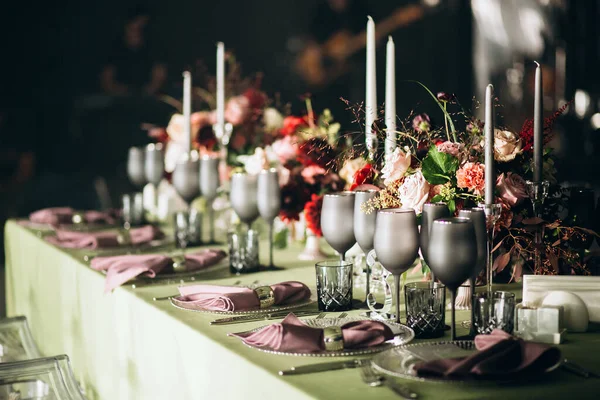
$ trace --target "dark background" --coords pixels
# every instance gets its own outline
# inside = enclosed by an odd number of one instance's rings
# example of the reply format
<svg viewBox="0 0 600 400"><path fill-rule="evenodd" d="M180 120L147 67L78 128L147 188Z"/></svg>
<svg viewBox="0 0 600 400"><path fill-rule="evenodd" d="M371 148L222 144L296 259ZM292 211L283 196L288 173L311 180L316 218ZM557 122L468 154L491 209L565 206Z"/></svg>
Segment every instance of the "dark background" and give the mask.
<svg viewBox="0 0 600 400"><path fill-rule="evenodd" d="M91 183L95 177L123 178L127 147L150 141L139 127L140 122L168 122L168 115L155 115L157 121L133 120L126 115L107 115L84 121L78 130L74 130L73 110L80 96L98 92L98 76L114 41L120 33L126 13L136 2L110 0L98 1L67 1L52 2L5 2L0 17L1 59L0 66L0 112L9 119L0 128L0 144L4 150L13 147L21 151L32 151L35 156L35 175L27 183L0 191L5 216L23 215L37 208L55 205L96 206ZM144 2L152 16L148 39L154 52L167 64L169 72L168 92L180 94L181 70L201 59L214 72L216 41L223 41L236 56L246 73L264 72L264 89L272 96L279 91L284 102L291 102L297 111L304 104L297 98L306 91L289 73L290 54L286 47L290 38L308 32L319 0L196 1L182 0L163 1L154 0ZM448 0L422 21L393 33L397 55L397 111L400 116L407 115L416 105L435 116L435 107L421 88L402 80L420 80L434 90L454 93L469 107L474 91L472 16L469 0ZM576 89L583 89L590 95L590 105L583 116L577 117L571 112L556 126L563 140L561 179L595 185L599 180L595 153L596 131L591 127L590 118L597 109L600 41L596 24L599 9L597 0L556 1L562 5L557 12L553 43L560 41L567 50L566 100L573 98ZM340 111L340 104L331 104L337 93L314 97L315 109L333 108L345 131L359 130L350 124L351 115ZM377 22L397 7L411 1L366 1L366 5ZM385 40L378 49L378 96L381 104L384 98ZM511 113L527 116L532 108L531 98L526 97L521 107L506 108L506 119L511 120ZM8 179L13 171L7 166L2 171L2 179ZM553 4L548 0L539 3Z"/></svg>

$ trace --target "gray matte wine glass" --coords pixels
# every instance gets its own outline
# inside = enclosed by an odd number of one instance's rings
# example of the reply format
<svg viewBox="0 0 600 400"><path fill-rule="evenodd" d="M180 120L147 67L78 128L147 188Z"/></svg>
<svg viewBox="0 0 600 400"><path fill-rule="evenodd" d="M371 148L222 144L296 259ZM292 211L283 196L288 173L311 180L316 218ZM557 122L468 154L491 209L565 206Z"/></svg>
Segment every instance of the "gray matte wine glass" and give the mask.
<svg viewBox="0 0 600 400"><path fill-rule="evenodd" d="M267 221L269 226L269 268L274 268L273 257L273 230L274 220L279 213L281 206L281 195L280 191L278 173L276 169L269 169L261 171L258 177L257 204L261 217Z"/></svg>
<svg viewBox="0 0 600 400"><path fill-rule="evenodd" d="M365 202L374 198L378 192L377 190L355 190L354 215L354 234L356 241L364 252L367 254L373 249L374 245L373 245L375 229L376 215L377 215L375 211L368 213L364 212L361 207ZM366 260L366 296L368 296L370 292L370 269L371 267ZM364 258L368 261L368 256Z"/></svg>
<svg viewBox="0 0 600 400"><path fill-rule="evenodd" d="M128 152L127 167L127 174L132 184L138 188L142 188L148 182L146 178L145 169L145 152L143 148L137 147L131 147Z"/></svg>
<svg viewBox="0 0 600 400"><path fill-rule="evenodd" d="M382 266L393 275L394 279L396 295L396 322L400 324L400 278L401 274L408 270L415 261L418 255L419 245L419 235L417 219L415 212L411 209L393 208L378 210L377 214L374 241L374 248L378 259Z"/></svg>
<svg viewBox="0 0 600 400"><path fill-rule="evenodd" d="M231 178L230 195L230 201L233 209L242 222L246 223L249 230L253 221L259 216L259 212L257 202L257 177L256 175L239 172L233 174Z"/></svg>
<svg viewBox="0 0 600 400"><path fill-rule="evenodd" d="M422 217L421 221L420 240L421 253L425 262L428 263L428 257L427 252L429 245L429 237L433 221L440 218L450 217L450 212L446 203L441 202L437 203L426 203L423 207ZM431 281L435 283L435 275L432 271L431 276Z"/></svg>
<svg viewBox="0 0 600 400"><path fill-rule="evenodd" d="M477 267L477 242L473 222L466 218L453 217L434 220L430 234L429 259L430 267L437 277L452 293L451 307L452 311L451 340L456 340L455 319L455 305L457 289L463 282L472 276Z"/></svg>
<svg viewBox="0 0 600 400"><path fill-rule="evenodd" d="M354 214L355 192L344 191L344 192L325 194L323 200L321 214L321 228L323 236L329 245L340 254L340 260L344 262L345 254L356 242L354 234Z"/></svg>
<svg viewBox="0 0 600 400"><path fill-rule="evenodd" d="M197 152L193 151L193 152L184 154L177 162L172 175L172 184L176 191L189 206L196 197L200 194L199 175L199 162Z"/></svg>
<svg viewBox="0 0 600 400"><path fill-rule="evenodd" d="M156 186L160 183L163 178L164 174L164 159L163 146L160 142L155 144L150 144L146 146L145 159L145 175L148 182Z"/></svg>
<svg viewBox="0 0 600 400"><path fill-rule="evenodd" d="M214 244L215 240L214 212L213 203L217 196L220 185L219 166L220 160L218 157L204 156L200 159L200 190L201 194L206 200L207 211L209 220L209 243Z"/></svg>
<svg viewBox="0 0 600 400"><path fill-rule="evenodd" d="M487 243L486 218L484 209L477 207L469 209L459 210L458 217L466 218L472 221L475 233L477 244L477 266L470 279L471 296L471 335L475 334L474 327L474 306L475 284L476 279L480 272L485 269L487 258Z"/></svg>

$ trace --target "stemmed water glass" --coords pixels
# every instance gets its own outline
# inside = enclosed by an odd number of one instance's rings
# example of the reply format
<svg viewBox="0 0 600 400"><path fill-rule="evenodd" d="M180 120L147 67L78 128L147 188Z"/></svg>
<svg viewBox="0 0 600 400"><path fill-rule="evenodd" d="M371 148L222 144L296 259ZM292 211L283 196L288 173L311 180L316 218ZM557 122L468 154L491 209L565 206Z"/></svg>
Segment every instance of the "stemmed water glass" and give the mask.
<svg viewBox="0 0 600 400"><path fill-rule="evenodd" d="M476 268L473 272L473 274L470 279L471 297L471 334L474 335L474 306L475 284L476 279L479 274L486 266L487 254L487 245L486 217L483 208L478 208L464 209L459 211L458 217L466 218L472 221L475 233L477 245L477 261Z"/></svg>
<svg viewBox="0 0 600 400"><path fill-rule="evenodd" d="M175 223L176 232L180 246L185 247L189 238L190 230L190 215L189 211L192 201L200 194L199 177L199 165L198 154L195 150L189 153L184 153L182 157L176 163L172 176L172 184L178 194L188 204L188 211L185 213L177 213L175 217Z"/></svg>
<svg viewBox="0 0 600 400"><path fill-rule="evenodd" d="M340 254L340 260L343 262L345 258L345 254L356 242L354 231L354 214L355 192L345 192L333 193L324 195L321 213L321 228L323 236L329 245Z"/></svg>
<svg viewBox="0 0 600 400"><path fill-rule="evenodd" d="M430 268L434 271L437 277L452 293L451 308L452 313L451 322L451 340L456 340L455 319L455 303L457 290L463 282L472 276L477 267L477 244L473 222L468 218L443 218L434 221L431 231L428 255Z"/></svg>
<svg viewBox="0 0 600 400"><path fill-rule="evenodd" d="M256 175L250 174L243 172L237 172L231 176L230 201L233 209L241 221L247 224L249 230L251 229L251 225L259 215L259 211L257 201L258 180Z"/></svg>
<svg viewBox="0 0 600 400"><path fill-rule="evenodd" d="M127 167L127 173L128 177L133 185L138 189L142 189L144 185L148 182L146 178L145 169L145 153L143 148L137 147L131 147L128 152Z"/></svg>
<svg viewBox="0 0 600 400"><path fill-rule="evenodd" d="M428 256L427 252L429 247L429 239L433 221L437 219L450 217L450 212L446 203L441 202L437 203L428 203L424 204L421 220L420 237L420 242L421 254L426 264L428 264ZM435 282L435 275L432 270L431 275L431 282Z"/></svg>
<svg viewBox="0 0 600 400"><path fill-rule="evenodd" d="M155 144L150 144L146 146L144 168L146 180L154 186L154 202L153 207L154 216L156 216L156 210L158 207L158 186L162 180L164 175L164 156L162 143L157 143Z"/></svg>
<svg viewBox="0 0 600 400"><path fill-rule="evenodd" d="M281 205L281 197L279 183L278 173L276 169L268 169L260 172L258 179L257 203L260 216L268 222L269 228L269 269L274 269L275 267L273 261L273 229L274 221L279 213Z"/></svg>
<svg viewBox="0 0 600 400"><path fill-rule="evenodd" d="M483 209L486 217L487 243L488 243L486 269L487 292L491 295L492 291L493 271L493 251L495 231L495 225L500 217L502 209L502 204L489 204L481 203L477 206Z"/></svg>
<svg viewBox="0 0 600 400"><path fill-rule="evenodd" d="M378 191L374 190L360 190L355 191L354 212L354 235L357 242L366 255L372 251L374 246L373 244L375 229L376 213L372 212L368 214L361 210L361 206L367 201L371 200L377 195ZM370 272L372 265L370 265L370 261L373 257L366 257L366 296L365 303L367 303L370 290Z"/></svg>
<svg viewBox="0 0 600 400"><path fill-rule="evenodd" d="M408 270L418 256L419 244L419 235L417 219L415 212L411 209L404 209L395 208L391 209L382 209L377 212L374 239L374 249L377 255L379 261L383 266L387 270L393 275L394 279L396 295L396 322L400 324L400 278L401 274Z"/></svg>
<svg viewBox="0 0 600 400"><path fill-rule="evenodd" d="M201 195L206 199L206 206L209 222L209 244L215 244L215 233L214 212L213 203L217 196L220 184L219 169L219 157L203 156L200 160L199 182Z"/></svg>

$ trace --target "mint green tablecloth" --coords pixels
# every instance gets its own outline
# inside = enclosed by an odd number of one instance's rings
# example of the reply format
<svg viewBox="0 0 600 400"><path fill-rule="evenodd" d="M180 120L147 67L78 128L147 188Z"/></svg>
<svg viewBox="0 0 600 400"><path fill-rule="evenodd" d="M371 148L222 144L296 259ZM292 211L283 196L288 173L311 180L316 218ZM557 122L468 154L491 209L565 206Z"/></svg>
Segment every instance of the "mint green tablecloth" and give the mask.
<svg viewBox="0 0 600 400"><path fill-rule="evenodd" d="M35 339L44 355L69 354L75 373L90 399L261 399L287 400L311 398L334 399L398 398L386 387L372 388L362 383L358 370L342 370L301 376L279 377L277 371L293 366L328 361L324 359L269 355L247 347L226 333L250 329L265 324L260 322L216 327L208 324L215 316L176 309L167 302L153 302L151 298L175 293L174 286L122 287L109 295L103 294L104 276L90 269L82 259L82 251L66 251L47 244L34 233L11 221L6 224L6 297L9 316L24 315L28 318ZM426 399L600 399L600 380L584 379L559 370L543 381L528 384L487 386L404 382ZM296 257L300 247L275 252L277 263L287 268L283 271L258 273L241 277L233 277L223 270L205 278L214 284L231 284L240 278L244 284L258 280L264 284L293 279L314 285L314 270L311 262L301 262ZM571 334L567 343L560 346L565 356L589 368L600 371L600 333ZM467 313L461 312L458 319L466 319ZM355 297L363 297L362 293L356 292Z"/></svg>

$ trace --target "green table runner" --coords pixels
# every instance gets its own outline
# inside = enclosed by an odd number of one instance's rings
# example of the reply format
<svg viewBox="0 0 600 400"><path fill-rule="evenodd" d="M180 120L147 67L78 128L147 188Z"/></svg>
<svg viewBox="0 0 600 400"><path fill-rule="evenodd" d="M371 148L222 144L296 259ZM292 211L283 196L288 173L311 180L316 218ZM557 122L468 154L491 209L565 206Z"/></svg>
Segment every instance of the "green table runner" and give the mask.
<svg viewBox="0 0 600 400"><path fill-rule="evenodd" d="M129 285L119 288L109 295L103 295L104 275L90 269L82 259L82 251L59 249L45 242L33 232L10 220L6 225L6 289L8 316L24 315L28 318L35 340L44 355L69 354L75 373L90 399L205 399L210 398L237 399L302 399L306 398L335 399L398 398L387 387L373 388L363 384L358 370L344 370L299 376L279 377L277 371L293 366L326 361L331 359L271 355L247 347L226 333L246 330L266 324L262 322L210 327L209 321L216 319L214 315L180 310L171 306L169 302L153 302L152 297L169 295L176 292L175 286L150 286L134 289ZM424 399L600 399L600 379L586 379L558 370L542 381L516 385L471 385L405 382ZM286 270L235 277L223 269L202 278L214 284L231 284L238 280L247 285L257 280L263 285L288 280L300 280L314 288L315 280L313 263L298 260L299 244L288 249L275 252L275 261ZM568 342L560 346L564 356L591 369L600 371L600 333L569 334ZM468 312L459 312L458 321L468 318ZM355 298L362 298L364 293L355 290ZM263 246L261 253L263 261L267 253ZM361 311L352 311L350 315L357 315Z"/></svg>

